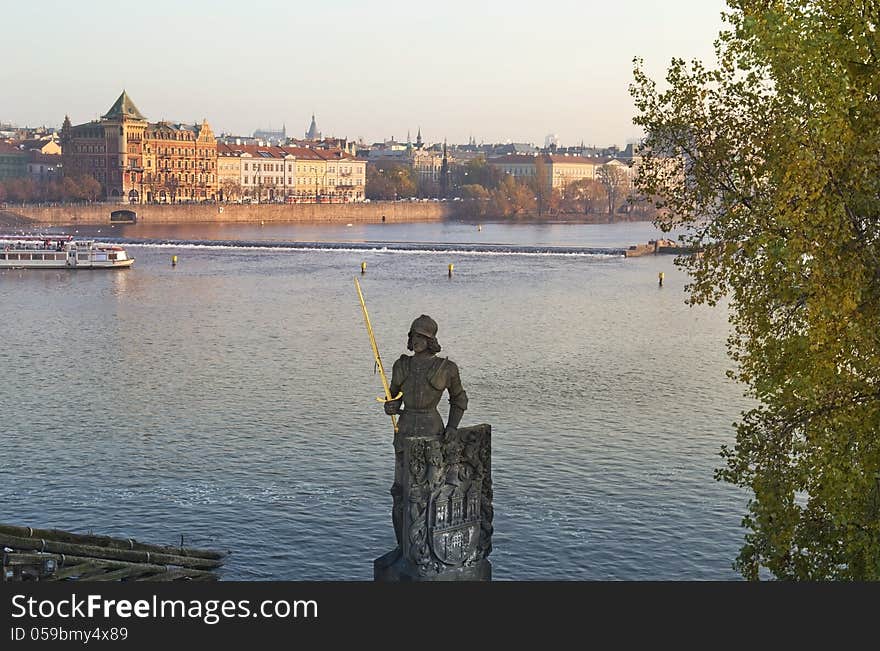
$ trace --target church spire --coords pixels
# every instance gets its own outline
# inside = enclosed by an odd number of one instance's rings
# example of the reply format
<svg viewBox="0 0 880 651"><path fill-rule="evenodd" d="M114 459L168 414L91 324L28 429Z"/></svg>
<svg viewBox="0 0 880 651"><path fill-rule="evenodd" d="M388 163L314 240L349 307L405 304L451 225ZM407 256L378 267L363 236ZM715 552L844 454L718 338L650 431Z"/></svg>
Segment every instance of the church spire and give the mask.
<svg viewBox="0 0 880 651"><path fill-rule="evenodd" d="M318 130L317 127L314 113L313 112L310 126L308 131L306 132L305 137L307 140L311 140L316 141L321 139L321 134Z"/></svg>

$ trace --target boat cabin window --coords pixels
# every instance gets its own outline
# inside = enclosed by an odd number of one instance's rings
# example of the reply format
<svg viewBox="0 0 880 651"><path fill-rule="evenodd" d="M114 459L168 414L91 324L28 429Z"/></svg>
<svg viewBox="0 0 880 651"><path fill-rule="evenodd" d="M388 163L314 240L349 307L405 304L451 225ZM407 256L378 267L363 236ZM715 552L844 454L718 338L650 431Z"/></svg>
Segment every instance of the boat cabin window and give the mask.
<svg viewBox="0 0 880 651"><path fill-rule="evenodd" d="M81 260L88 260L89 258L89 254L87 253L82 253L78 254L78 259Z"/></svg>

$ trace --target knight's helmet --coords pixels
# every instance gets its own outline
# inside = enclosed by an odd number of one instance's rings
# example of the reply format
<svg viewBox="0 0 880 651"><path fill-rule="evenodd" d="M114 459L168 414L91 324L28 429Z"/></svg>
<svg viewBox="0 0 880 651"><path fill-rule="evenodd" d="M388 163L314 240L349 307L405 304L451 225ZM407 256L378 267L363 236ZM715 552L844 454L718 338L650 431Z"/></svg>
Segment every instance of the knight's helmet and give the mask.
<svg viewBox="0 0 880 651"><path fill-rule="evenodd" d="M440 346L436 338L438 327L437 323L428 315L422 314L412 322L409 334L410 339L414 334L418 334L427 338L432 345L431 347L439 351Z"/></svg>
<svg viewBox="0 0 880 651"><path fill-rule="evenodd" d="M430 339L435 338L438 330L438 325L430 316L422 314L411 323L410 334L420 334Z"/></svg>

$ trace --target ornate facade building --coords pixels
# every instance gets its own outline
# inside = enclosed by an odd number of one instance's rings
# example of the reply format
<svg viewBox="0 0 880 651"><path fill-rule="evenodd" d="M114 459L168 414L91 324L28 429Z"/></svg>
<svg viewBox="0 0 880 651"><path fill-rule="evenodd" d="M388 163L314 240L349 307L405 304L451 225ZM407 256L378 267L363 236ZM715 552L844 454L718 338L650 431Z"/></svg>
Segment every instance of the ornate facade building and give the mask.
<svg viewBox="0 0 880 651"><path fill-rule="evenodd" d="M410 154L409 159L413 170L420 185L424 183L440 183L442 175L443 153L431 150L415 149Z"/></svg>
<svg viewBox="0 0 880 651"><path fill-rule="evenodd" d="M217 165L217 146L215 137L206 120L200 125L190 125L161 122L148 125L144 148L144 166L143 195L145 201L171 202L215 200L217 196L219 185Z"/></svg>
<svg viewBox="0 0 880 651"><path fill-rule="evenodd" d="M134 203L215 200L218 191L217 156L216 140L206 120L200 125L171 124L166 122L149 123L124 90L109 111L99 120L73 126L66 117L61 132L62 155L65 174L86 174L101 183L106 200Z"/></svg>

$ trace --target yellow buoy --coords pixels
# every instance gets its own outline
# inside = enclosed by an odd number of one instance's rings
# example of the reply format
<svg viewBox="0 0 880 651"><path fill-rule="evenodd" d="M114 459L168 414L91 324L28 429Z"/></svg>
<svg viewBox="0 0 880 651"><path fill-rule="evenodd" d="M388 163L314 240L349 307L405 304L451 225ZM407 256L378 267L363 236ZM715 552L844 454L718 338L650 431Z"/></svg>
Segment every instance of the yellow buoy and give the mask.
<svg viewBox="0 0 880 651"><path fill-rule="evenodd" d="M361 265L361 274L365 274L366 268L366 262L362 262Z"/></svg>
<svg viewBox="0 0 880 651"><path fill-rule="evenodd" d="M448 276L451 277L452 277L454 268L454 264L450 263L448 266Z"/></svg>
<svg viewBox="0 0 880 651"><path fill-rule="evenodd" d="M178 256L177 255L173 255L171 259L172 266L176 266L178 260Z"/></svg>
<svg viewBox="0 0 880 651"><path fill-rule="evenodd" d="M664 277L664 273L662 272L660 272L658 276L659 284L660 287L664 286L663 285Z"/></svg>

